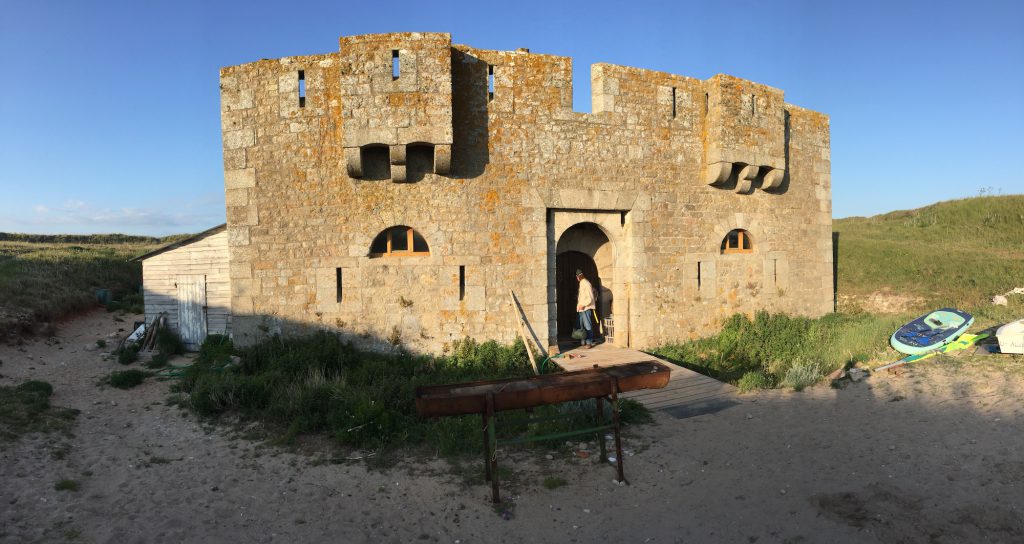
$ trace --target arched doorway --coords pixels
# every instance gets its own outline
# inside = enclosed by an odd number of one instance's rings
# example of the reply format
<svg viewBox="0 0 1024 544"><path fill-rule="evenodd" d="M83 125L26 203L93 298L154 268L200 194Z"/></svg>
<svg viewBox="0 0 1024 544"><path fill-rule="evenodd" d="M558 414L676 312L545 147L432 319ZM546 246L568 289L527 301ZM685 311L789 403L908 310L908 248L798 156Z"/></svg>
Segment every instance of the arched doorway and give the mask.
<svg viewBox="0 0 1024 544"><path fill-rule="evenodd" d="M593 223L579 223L569 228L560 236L556 246L556 305L557 335L559 339L568 339L576 325L577 314L576 305L579 285L575 278L575 270L582 270L585 276L594 286L598 294L597 313L600 320L612 314L612 301L611 290L613 269L612 265L613 259L611 243L600 227ZM598 323L596 329L596 335L600 336L601 328Z"/></svg>

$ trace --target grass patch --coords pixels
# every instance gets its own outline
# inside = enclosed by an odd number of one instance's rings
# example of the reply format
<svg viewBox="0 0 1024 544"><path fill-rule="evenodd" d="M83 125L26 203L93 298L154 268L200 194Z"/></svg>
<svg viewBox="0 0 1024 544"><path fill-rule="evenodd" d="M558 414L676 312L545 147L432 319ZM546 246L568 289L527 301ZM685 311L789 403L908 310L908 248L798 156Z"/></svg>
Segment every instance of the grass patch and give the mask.
<svg viewBox="0 0 1024 544"><path fill-rule="evenodd" d="M548 476L543 479L542 485L547 489L552 490L567 485L567 480L561 477L553 476Z"/></svg>
<svg viewBox="0 0 1024 544"><path fill-rule="evenodd" d="M28 381L16 386L0 386L0 439L11 440L16 439L23 435L36 432L69 432L75 418L79 412L77 410L52 407L49 401L53 391L52 387L49 383L40 381Z"/></svg>
<svg viewBox="0 0 1024 544"><path fill-rule="evenodd" d="M97 306L93 288L110 288L119 299L118 308L135 311L141 307L141 295L136 294L141 283L141 264L127 260L166 243L180 239L187 235L158 238L120 235L39 235L0 233L0 317L0 331L5 331L9 339L21 334L33 334L41 324L72 315Z"/></svg>
<svg viewBox="0 0 1024 544"><path fill-rule="evenodd" d="M194 364L187 370L177 388L188 395L187 406L199 415L210 416L233 413L262 422L285 443L304 433L325 433L340 445L378 452L371 460L384 463L388 453L399 447L426 447L441 455L478 454L480 449L480 419L479 415L425 420L417 416L413 399L416 386L533 375L522 341L510 346L467 340L455 343L447 357L432 357L359 351L330 333L318 333L307 337L282 339L276 337L254 347L237 350L241 364L231 364L232 345L222 337L211 336L202 346ZM510 423L501 426L505 432L545 434L592 424L593 404L578 418L517 426ZM632 423L650 416L638 403L624 403L623 420ZM552 415L581 407L570 404L538 408L532 415ZM513 413L502 413L504 422L513 419Z"/></svg>
<svg viewBox="0 0 1024 544"><path fill-rule="evenodd" d="M150 360L145 363L146 368L153 369L161 369L166 367L169 363L169 355L162 353L156 353Z"/></svg>
<svg viewBox="0 0 1024 544"><path fill-rule="evenodd" d="M75 492L79 491L81 486L80 482L73 480L67 479L63 479L55 483L54 489L58 491L70 491Z"/></svg>
<svg viewBox="0 0 1024 544"><path fill-rule="evenodd" d="M123 365L127 365L133 363L138 359L139 347L137 344L133 343L126 344L116 351L118 362Z"/></svg>
<svg viewBox="0 0 1024 544"><path fill-rule="evenodd" d="M1020 242L1024 237L1024 195L978 197L937 203L915 210L897 211L878 216L845 218L834 221L833 230L839 233L838 293L858 298L881 290L919 297L924 303L910 310L917 312L922 309L950 305L962 308L975 308L987 305L991 297L1020 286L1024 273L1024 248Z"/></svg>
<svg viewBox="0 0 1024 544"><path fill-rule="evenodd" d="M834 370L874 358L887 351L889 334L907 320L905 316L874 316L866 314L832 314L816 319L758 312L753 319L737 314L727 319L719 333L711 337L658 347L651 352L688 368L737 385L746 390L772 387L778 384L802 389Z"/></svg>
<svg viewBox="0 0 1024 544"><path fill-rule="evenodd" d="M136 369L132 369L124 371L117 371L113 372L101 381L101 384L106 384L119 389L130 389L135 387L142 383L152 373Z"/></svg>

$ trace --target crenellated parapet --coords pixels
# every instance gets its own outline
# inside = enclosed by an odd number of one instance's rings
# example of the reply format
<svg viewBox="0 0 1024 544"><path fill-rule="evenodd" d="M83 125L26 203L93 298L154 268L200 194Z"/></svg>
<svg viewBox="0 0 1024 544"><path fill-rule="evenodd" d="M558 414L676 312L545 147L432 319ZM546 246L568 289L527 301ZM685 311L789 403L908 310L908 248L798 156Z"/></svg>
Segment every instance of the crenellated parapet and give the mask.
<svg viewBox="0 0 1024 544"><path fill-rule="evenodd" d="M757 186L766 191L781 188L786 173L786 160L785 145L786 131L784 98L781 90L726 75L716 75L705 82L705 182L711 185L734 185L737 193L748 194Z"/></svg>
<svg viewBox="0 0 1024 544"><path fill-rule="evenodd" d="M341 95L343 99L343 122L345 162L349 176L356 178L363 177L363 159L370 148L387 146L390 163L391 180L398 182L406 181L406 159L408 146L428 146L433 148L433 172L440 174L449 173L453 138L452 116L451 37L444 33L393 33L352 36L340 38L340 54L344 68L341 77Z"/></svg>

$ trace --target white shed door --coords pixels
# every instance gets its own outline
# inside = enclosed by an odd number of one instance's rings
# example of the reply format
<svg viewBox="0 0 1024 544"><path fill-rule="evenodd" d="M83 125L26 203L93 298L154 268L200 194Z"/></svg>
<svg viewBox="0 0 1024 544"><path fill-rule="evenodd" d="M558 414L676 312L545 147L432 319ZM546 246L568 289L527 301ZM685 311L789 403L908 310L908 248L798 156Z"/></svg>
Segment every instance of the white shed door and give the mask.
<svg viewBox="0 0 1024 544"><path fill-rule="evenodd" d="M177 284L178 314L179 333L182 341L187 349L196 350L205 338L207 334L206 295L206 275L177 275Z"/></svg>

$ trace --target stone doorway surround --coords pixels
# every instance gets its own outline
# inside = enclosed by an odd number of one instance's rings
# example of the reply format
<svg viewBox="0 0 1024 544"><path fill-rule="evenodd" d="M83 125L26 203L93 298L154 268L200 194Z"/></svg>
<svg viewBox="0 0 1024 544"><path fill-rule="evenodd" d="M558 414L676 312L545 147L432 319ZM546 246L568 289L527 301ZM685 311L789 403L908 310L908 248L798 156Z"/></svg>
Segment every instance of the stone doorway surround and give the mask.
<svg viewBox="0 0 1024 544"><path fill-rule="evenodd" d="M604 286L607 290L602 296L604 304L612 308L615 327L614 344L622 346L628 345L628 283L632 280L631 255L626 231L628 210L581 210L548 208L548 346L556 346L558 341L558 304L556 259L559 252L580 251L594 258L596 253L610 253L604 267L610 279ZM577 231L582 228L595 229L607 238L607 244L589 247L585 241L571 236L563 241L563 236L575 226ZM596 255L599 259L604 260L603 255Z"/></svg>

